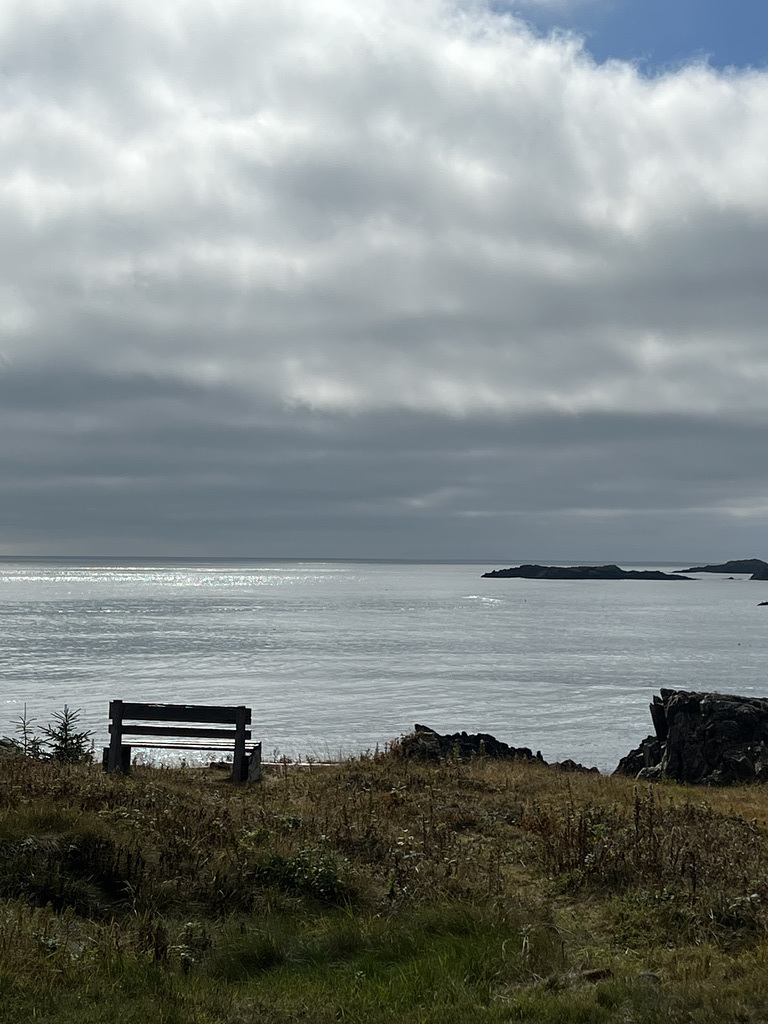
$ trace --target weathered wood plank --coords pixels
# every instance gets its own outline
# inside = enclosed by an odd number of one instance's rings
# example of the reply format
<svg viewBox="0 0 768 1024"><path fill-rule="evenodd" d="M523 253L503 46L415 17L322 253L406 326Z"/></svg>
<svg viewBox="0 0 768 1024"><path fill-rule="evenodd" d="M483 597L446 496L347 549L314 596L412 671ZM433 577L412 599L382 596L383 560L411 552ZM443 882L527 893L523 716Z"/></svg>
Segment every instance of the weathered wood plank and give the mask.
<svg viewBox="0 0 768 1024"><path fill-rule="evenodd" d="M121 702L122 706L122 718L149 721L206 722L224 724L236 724L240 708L236 706L214 706ZM244 707L246 725L251 723L251 709ZM110 705L110 717L112 717L112 705Z"/></svg>
<svg viewBox="0 0 768 1024"><path fill-rule="evenodd" d="M151 741L141 742L132 741L131 748L138 749L166 749L194 751L202 750L209 751L213 751L231 756L232 752L232 744L224 746L209 744L187 743L174 743L152 742Z"/></svg>
<svg viewBox="0 0 768 1024"><path fill-rule="evenodd" d="M205 739L227 739L235 743L238 734L235 730L221 729L213 729L189 726L148 726L128 724L122 724L122 735L164 736L193 737ZM250 730L246 730L245 737L250 738Z"/></svg>

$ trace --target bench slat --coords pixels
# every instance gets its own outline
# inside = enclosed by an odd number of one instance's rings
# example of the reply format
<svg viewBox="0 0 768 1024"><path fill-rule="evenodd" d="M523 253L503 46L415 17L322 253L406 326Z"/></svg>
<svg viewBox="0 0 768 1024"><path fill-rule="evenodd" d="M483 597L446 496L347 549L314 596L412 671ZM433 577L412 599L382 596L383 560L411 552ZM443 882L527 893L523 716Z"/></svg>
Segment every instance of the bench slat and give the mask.
<svg viewBox="0 0 768 1024"><path fill-rule="evenodd" d="M232 750L231 746L216 746L209 744L185 744L145 742L132 742L130 745L131 749L168 749L192 751L214 751L223 754L228 754L230 761L232 756Z"/></svg>
<svg viewBox="0 0 768 1024"><path fill-rule="evenodd" d="M121 729L121 735L166 736L191 737L206 739L227 739L234 742L236 737L236 731L225 729L212 729L195 727L153 726L125 725ZM245 739L251 739L251 730L245 730ZM112 725L109 732L113 731Z"/></svg>
<svg viewBox="0 0 768 1024"><path fill-rule="evenodd" d="M237 719L238 708L234 706L210 706L170 704L136 703L122 702L122 719L136 718L147 721L205 722L227 724L234 724ZM246 709L245 721L247 725L251 722L251 709ZM110 705L110 717L112 717L112 709Z"/></svg>

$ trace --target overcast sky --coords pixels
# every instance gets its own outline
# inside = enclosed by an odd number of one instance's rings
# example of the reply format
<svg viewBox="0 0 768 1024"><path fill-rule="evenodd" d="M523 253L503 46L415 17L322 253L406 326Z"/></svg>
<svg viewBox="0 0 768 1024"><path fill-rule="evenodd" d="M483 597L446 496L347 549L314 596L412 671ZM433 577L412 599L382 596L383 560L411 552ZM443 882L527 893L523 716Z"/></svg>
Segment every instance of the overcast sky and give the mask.
<svg viewBox="0 0 768 1024"><path fill-rule="evenodd" d="M682 560L768 555L768 16L764 0L548 0L486 3L415 0L6 0L0 7L0 553L463 558L502 564L518 560Z"/></svg>

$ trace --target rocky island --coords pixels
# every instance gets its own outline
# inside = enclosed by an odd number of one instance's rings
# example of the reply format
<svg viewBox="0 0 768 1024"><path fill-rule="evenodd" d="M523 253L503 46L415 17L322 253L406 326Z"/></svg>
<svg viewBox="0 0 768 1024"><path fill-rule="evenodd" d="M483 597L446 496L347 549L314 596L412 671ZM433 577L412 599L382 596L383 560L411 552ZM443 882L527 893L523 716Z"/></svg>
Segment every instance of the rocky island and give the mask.
<svg viewBox="0 0 768 1024"><path fill-rule="evenodd" d="M482 574L482 578L510 578L564 580L685 580L691 578L679 573L667 573L657 570L625 570L614 564L598 566L549 566L534 564L525 564L520 566L492 571Z"/></svg>
<svg viewBox="0 0 768 1024"><path fill-rule="evenodd" d="M731 560L724 563L692 567L680 571L682 572L724 574L751 574L751 580L768 580L768 563L760 559L742 559L740 560Z"/></svg>

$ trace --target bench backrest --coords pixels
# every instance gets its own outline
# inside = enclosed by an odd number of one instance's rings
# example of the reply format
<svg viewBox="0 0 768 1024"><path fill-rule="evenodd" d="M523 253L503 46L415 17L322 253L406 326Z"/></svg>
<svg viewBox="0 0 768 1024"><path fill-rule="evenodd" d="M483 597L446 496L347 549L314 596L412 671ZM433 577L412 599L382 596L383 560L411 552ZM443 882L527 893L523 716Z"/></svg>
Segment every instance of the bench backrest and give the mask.
<svg viewBox="0 0 768 1024"><path fill-rule="evenodd" d="M138 703L115 700L110 702L109 711L111 724L118 728L123 734L183 736L209 738L235 738L237 732L251 724L251 709L244 706L214 706ZM125 720L228 724L235 725L235 730L217 729L204 729L182 726L143 726L132 724ZM250 738L250 732L246 729L246 738Z"/></svg>
<svg viewBox="0 0 768 1024"><path fill-rule="evenodd" d="M110 701L109 714L113 721L117 715L122 719L138 719L144 721L163 721L198 722L229 724L235 724L238 719L238 712L245 710L245 724L251 724L251 709L240 706L211 706L156 703L147 703L125 702L121 700Z"/></svg>

